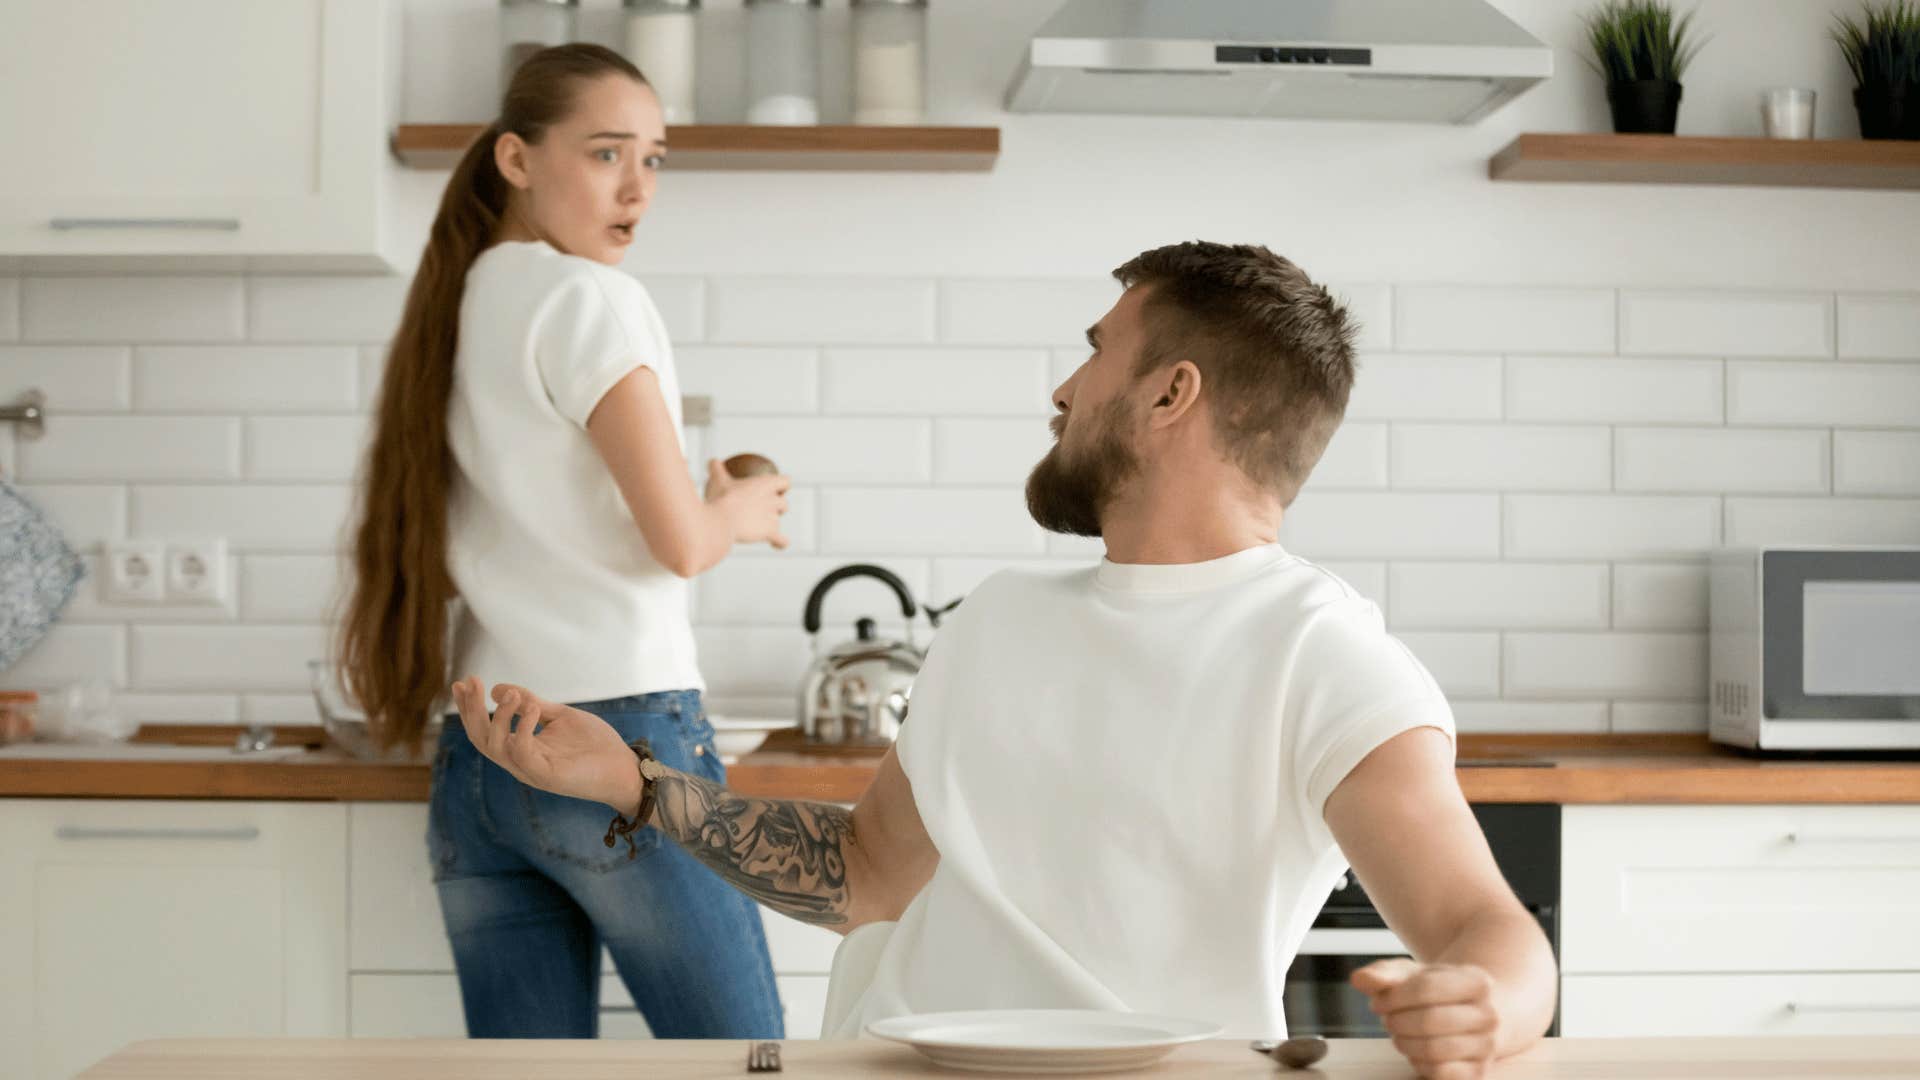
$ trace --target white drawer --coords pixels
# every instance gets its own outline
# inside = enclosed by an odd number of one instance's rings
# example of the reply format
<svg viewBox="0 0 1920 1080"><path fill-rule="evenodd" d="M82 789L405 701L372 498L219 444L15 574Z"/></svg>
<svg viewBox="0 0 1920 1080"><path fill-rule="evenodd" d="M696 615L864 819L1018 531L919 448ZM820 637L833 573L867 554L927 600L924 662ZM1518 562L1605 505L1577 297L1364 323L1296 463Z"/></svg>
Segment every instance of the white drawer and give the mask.
<svg viewBox="0 0 1920 1080"><path fill-rule="evenodd" d="M350 895L351 914L350 969L354 971L413 972L452 972L454 968L426 853L426 804L388 803L354 803L349 809ZM832 956L842 938L839 934L760 908L774 970L779 975L825 975L831 970ZM612 971L611 961L603 959L604 971Z"/></svg>
<svg viewBox="0 0 1920 1080"><path fill-rule="evenodd" d="M358 974L350 977L350 1036L360 1038L466 1038L466 1032L457 976L449 974ZM777 976L788 1039L817 1038L822 1022L828 980L823 976ZM641 1039L653 1037L617 976L604 976L602 983L600 1036L609 1039Z"/></svg>
<svg viewBox="0 0 1920 1080"><path fill-rule="evenodd" d="M1561 1016L1563 1037L1743 1036L1752 1035L1920 1035L1920 973L1881 974L1665 975L1569 975L1562 979Z"/></svg>
<svg viewBox="0 0 1920 1080"><path fill-rule="evenodd" d="M1561 969L1568 974L1633 973L1920 971L1920 811L1915 806L1569 806L1563 816Z"/></svg>

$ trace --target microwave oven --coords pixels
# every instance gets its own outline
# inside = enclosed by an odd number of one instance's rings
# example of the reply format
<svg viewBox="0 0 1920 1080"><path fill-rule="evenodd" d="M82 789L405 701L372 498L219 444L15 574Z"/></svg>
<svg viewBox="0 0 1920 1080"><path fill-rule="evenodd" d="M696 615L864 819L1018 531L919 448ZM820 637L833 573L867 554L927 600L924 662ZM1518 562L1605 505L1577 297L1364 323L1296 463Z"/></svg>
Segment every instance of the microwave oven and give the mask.
<svg viewBox="0 0 1920 1080"><path fill-rule="evenodd" d="M1709 563L1709 733L1715 741L1761 750L1887 750L1920 748L1920 547L1773 546L1715 551Z"/></svg>

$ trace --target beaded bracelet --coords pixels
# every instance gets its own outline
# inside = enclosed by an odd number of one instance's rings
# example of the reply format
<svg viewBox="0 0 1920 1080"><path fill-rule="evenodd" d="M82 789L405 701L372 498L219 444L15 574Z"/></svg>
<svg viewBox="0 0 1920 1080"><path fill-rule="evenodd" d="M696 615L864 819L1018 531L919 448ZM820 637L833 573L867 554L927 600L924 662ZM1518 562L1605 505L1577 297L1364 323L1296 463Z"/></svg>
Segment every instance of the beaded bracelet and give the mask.
<svg viewBox="0 0 1920 1080"><path fill-rule="evenodd" d="M616 812L604 838L604 845L610 848L615 845L615 836L625 838L628 848L627 858L631 860L637 856L637 849L632 835L651 818L656 796L655 781L647 777L644 770L639 769L643 792L635 818L629 820L623 813ZM628 745L636 756L636 768L648 761L656 760L646 739L639 739Z"/></svg>

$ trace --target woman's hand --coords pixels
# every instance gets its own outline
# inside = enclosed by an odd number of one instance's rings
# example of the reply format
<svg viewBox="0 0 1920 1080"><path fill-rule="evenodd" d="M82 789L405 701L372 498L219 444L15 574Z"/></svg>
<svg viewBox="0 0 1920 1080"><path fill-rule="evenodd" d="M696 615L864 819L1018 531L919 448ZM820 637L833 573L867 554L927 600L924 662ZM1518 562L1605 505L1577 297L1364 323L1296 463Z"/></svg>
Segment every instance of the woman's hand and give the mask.
<svg viewBox="0 0 1920 1080"><path fill-rule="evenodd" d="M452 685L453 697L469 739L481 753L524 783L558 794L605 803L630 817L638 812L641 790L636 757L621 735L603 719L588 712L542 700L521 687L499 683L491 693L497 707L489 717L481 681L471 676Z"/></svg>
<svg viewBox="0 0 1920 1080"><path fill-rule="evenodd" d="M791 479L784 475L755 476L737 479L729 474L720 460L710 459L706 501L720 511L732 530L732 538L737 543L767 542L776 549L786 549L789 540L780 532L780 518L788 508L786 494L791 486Z"/></svg>
<svg viewBox="0 0 1920 1080"><path fill-rule="evenodd" d="M1376 961L1351 973L1350 984L1368 995L1372 1011L1381 1018L1395 1046L1426 1080L1478 1080L1485 1075L1495 1055L1500 1019L1492 997L1493 982L1487 971L1471 965L1423 964L1407 957Z"/></svg>

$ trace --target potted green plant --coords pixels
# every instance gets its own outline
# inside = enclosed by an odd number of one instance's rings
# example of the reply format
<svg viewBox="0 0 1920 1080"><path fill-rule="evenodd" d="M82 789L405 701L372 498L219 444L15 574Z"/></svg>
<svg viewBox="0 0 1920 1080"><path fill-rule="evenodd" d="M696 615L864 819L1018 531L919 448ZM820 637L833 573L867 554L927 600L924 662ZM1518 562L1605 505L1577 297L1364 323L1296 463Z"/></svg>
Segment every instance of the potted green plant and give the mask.
<svg viewBox="0 0 1920 1080"><path fill-rule="evenodd" d="M1885 0L1863 6L1864 21L1836 13L1832 35L1839 45L1857 84L1853 94L1863 139L1920 139L1920 7L1911 0Z"/></svg>
<svg viewBox="0 0 1920 1080"><path fill-rule="evenodd" d="M1616 133L1674 133L1682 90L1681 77L1702 43L1690 36L1691 12L1676 18L1670 5L1660 0L1608 0L1585 17L1591 64L1607 81L1607 94Z"/></svg>

